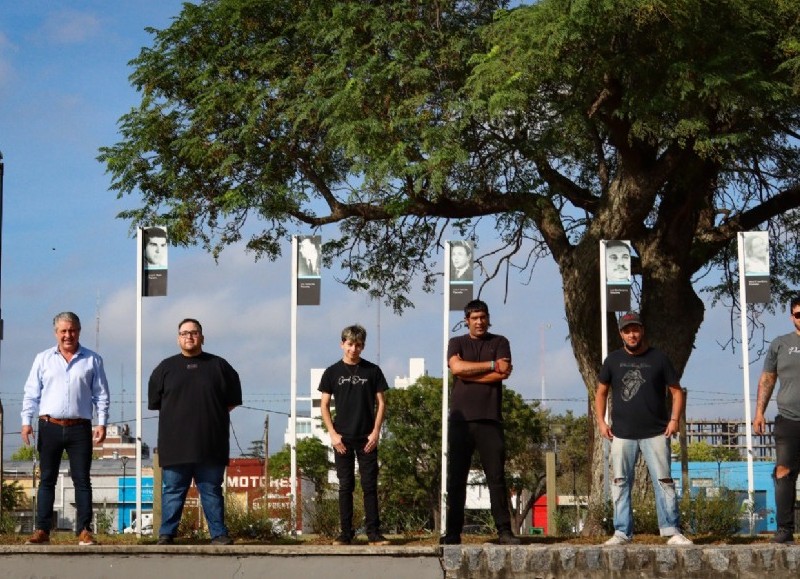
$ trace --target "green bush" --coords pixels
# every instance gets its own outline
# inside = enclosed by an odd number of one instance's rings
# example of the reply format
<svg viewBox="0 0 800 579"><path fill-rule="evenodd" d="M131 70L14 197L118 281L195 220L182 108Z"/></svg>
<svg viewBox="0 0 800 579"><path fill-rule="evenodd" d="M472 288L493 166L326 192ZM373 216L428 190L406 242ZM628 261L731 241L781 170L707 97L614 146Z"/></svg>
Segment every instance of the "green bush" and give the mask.
<svg viewBox="0 0 800 579"><path fill-rule="evenodd" d="M95 531L99 534L108 534L112 526L113 522L112 515L104 508L100 508L96 513L96 527Z"/></svg>
<svg viewBox="0 0 800 579"><path fill-rule="evenodd" d="M338 497L334 498L326 497L320 498L316 497L305 502L306 510L309 516L312 531L324 537L333 538L339 535L341 531L339 514ZM357 482L353 497L353 522L354 530L359 531L364 524L363 496L360 486Z"/></svg>
<svg viewBox="0 0 800 579"><path fill-rule="evenodd" d="M724 538L730 537L738 533L740 526L740 513L739 504L736 493L728 489L723 488L714 496L708 496L705 489L700 489L696 496L692 497L686 494L682 497L680 505L682 526L686 532L699 535L706 534Z"/></svg>
<svg viewBox="0 0 800 579"><path fill-rule="evenodd" d="M0 534L10 534L16 532L17 521L9 512L3 511L2 516L0 519Z"/></svg>
<svg viewBox="0 0 800 579"><path fill-rule="evenodd" d="M717 496L707 496L703 488L694 498L685 493L679 504L682 530L687 533L697 535L709 534L721 538L729 538L738 533L740 526L740 510L736 492L722 488ZM634 532L641 534L659 534L656 509L654 499L648 500L634 500ZM604 503L603 512L598 519L602 521L604 530L609 534L614 533L613 520L613 503L609 501Z"/></svg>
<svg viewBox="0 0 800 579"><path fill-rule="evenodd" d="M241 504L234 500L226 500L225 507L225 522L231 537L264 540L274 540L284 535L290 528L290 515L288 511L276 517L275 513L267 511L261 508L254 508L246 511Z"/></svg>

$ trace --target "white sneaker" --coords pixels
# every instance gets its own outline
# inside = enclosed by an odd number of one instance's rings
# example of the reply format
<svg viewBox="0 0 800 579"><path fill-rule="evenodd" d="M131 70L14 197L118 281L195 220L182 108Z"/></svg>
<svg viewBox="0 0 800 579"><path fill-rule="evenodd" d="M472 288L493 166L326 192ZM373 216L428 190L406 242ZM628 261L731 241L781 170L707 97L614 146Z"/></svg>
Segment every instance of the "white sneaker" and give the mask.
<svg viewBox="0 0 800 579"><path fill-rule="evenodd" d="M624 545L630 543L630 539L616 534L613 536L604 543L605 546L613 546Z"/></svg>
<svg viewBox="0 0 800 579"><path fill-rule="evenodd" d="M668 539L667 544L669 545L678 546L689 545L693 545L693 542L682 534L678 533L673 535Z"/></svg>

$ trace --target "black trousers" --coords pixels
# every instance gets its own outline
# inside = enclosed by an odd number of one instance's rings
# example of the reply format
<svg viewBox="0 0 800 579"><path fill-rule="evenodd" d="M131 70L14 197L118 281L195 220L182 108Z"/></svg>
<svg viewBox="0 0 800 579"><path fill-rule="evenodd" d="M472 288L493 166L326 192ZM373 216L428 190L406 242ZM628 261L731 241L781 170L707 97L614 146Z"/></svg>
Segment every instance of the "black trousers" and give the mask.
<svg viewBox="0 0 800 579"><path fill-rule="evenodd" d="M794 531L794 507L796 499L796 483L800 469L800 421L794 421L778 415L775 420L774 433L776 444L776 466L780 465L790 469L789 475L778 478L773 471L773 478L775 486L776 514L776 520L778 528Z"/></svg>
<svg viewBox="0 0 800 579"><path fill-rule="evenodd" d="M379 466L377 448L371 452L365 452L364 448L367 442L367 437L354 439L342 439L347 451L343 454L334 451L334 459L339 485L339 507L341 530L343 534L353 537L353 494L355 487L355 461L358 460L365 515L365 527L368 537L372 538L380 534L380 523L377 491Z"/></svg>
<svg viewBox="0 0 800 579"><path fill-rule="evenodd" d="M498 532L511 532L510 503L505 481L505 444L502 424L494 421L450 421L448 435L448 460L446 536L454 538L460 536L463 528L467 483L473 453L477 449L485 475L490 497L492 515Z"/></svg>

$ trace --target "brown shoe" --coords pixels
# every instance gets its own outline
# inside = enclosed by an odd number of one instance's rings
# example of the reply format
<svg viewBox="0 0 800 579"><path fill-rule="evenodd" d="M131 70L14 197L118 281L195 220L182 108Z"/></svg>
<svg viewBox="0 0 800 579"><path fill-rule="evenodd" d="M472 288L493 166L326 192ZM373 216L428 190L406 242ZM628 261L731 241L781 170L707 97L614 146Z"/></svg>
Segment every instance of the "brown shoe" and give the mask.
<svg viewBox="0 0 800 579"><path fill-rule="evenodd" d="M26 540L26 544L49 544L50 541L49 532L41 529L36 529L32 535Z"/></svg>
<svg viewBox="0 0 800 579"><path fill-rule="evenodd" d="M95 545L97 544L88 530L84 529L79 536L79 545L82 546Z"/></svg>

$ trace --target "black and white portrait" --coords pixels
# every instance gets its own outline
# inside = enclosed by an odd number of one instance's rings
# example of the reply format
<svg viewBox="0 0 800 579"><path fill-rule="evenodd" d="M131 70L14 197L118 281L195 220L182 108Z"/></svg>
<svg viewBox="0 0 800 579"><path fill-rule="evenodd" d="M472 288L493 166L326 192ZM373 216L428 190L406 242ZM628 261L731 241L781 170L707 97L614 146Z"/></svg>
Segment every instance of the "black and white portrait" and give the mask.
<svg viewBox="0 0 800 579"><path fill-rule="evenodd" d="M622 241L611 240L606 243L605 251L606 279L607 283L614 284L630 284L631 280L631 251L629 245Z"/></svg>
<svg viewBox="0 0 800 579"><path fill-rule="evenodd" d="M769 274L769 245L768 232L747 232L743 234L744 240L744 267L745 275L758 275L763 276Z"/></svg>
<svg viewBox="0 0 800 579"><path fill-rule="evenodd" d="M321 250L320 252L321 238L318 236L308 236L299 238L298 245L298 277L320 277L321 259Z"/></svg>
<svg viewBox="0 0 800 579"><path fill-rule="evenodd" d="M148 227L143 230L144 258L144 270L161 269L167 269L167 233L165 228L159 227Z"/></svg>
<svg viewBox="0 0 800 579"><path fill-rule="evenodd" d="M468 241L454 241L450 243L450 282L473 282L473 254L472 243Z"/></svg>

